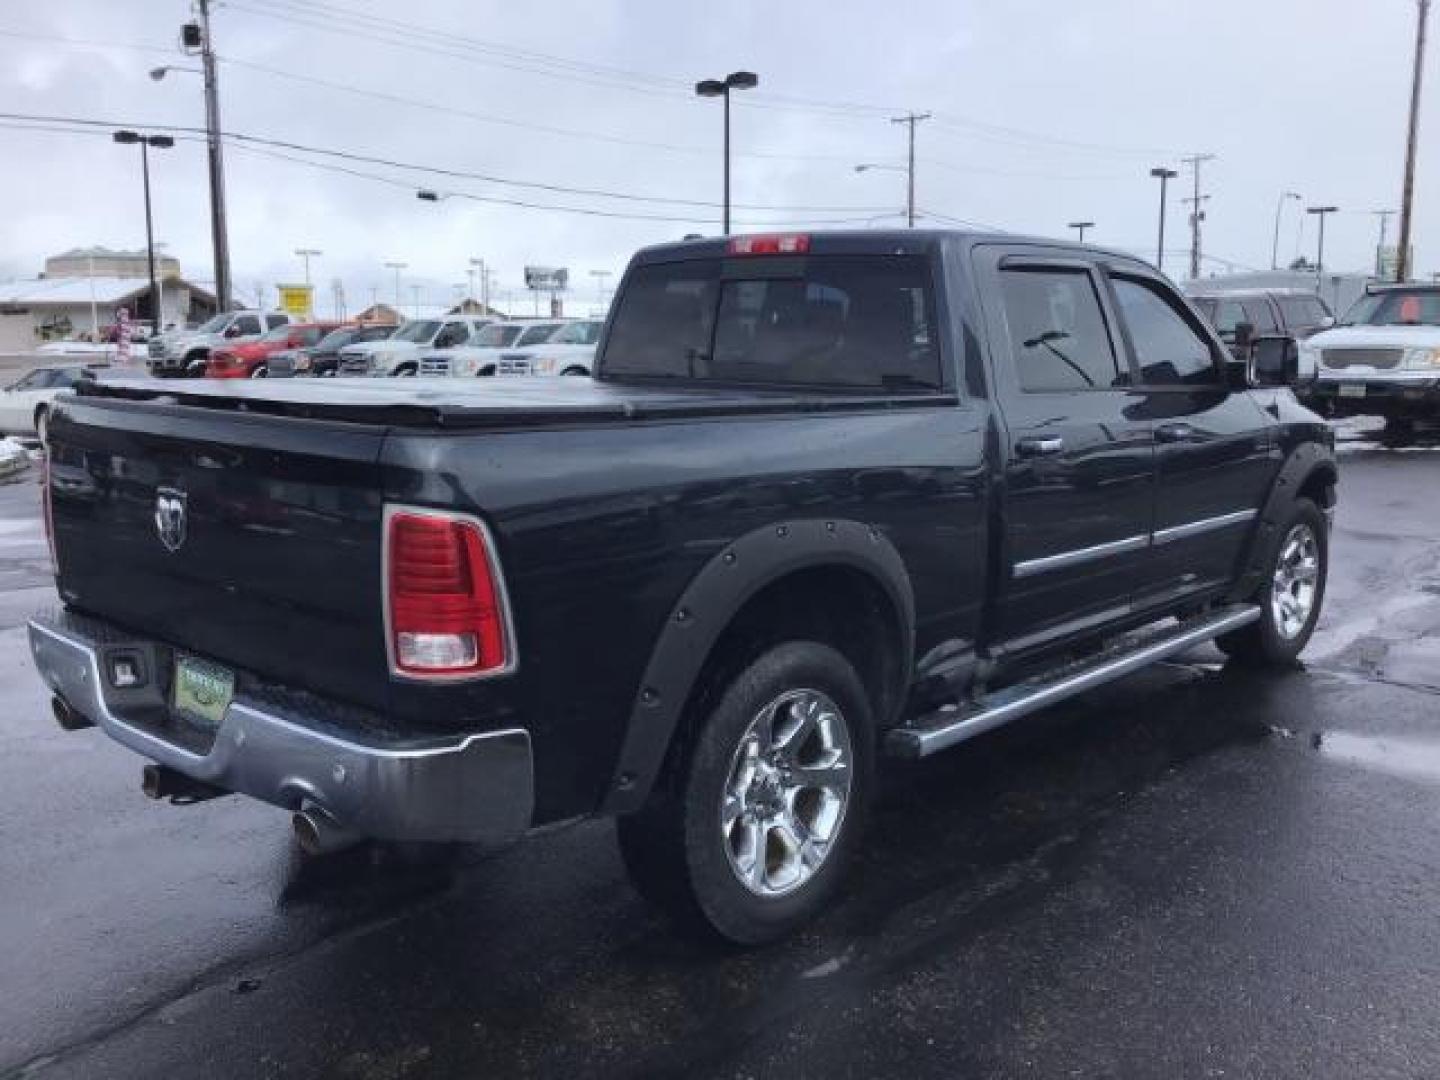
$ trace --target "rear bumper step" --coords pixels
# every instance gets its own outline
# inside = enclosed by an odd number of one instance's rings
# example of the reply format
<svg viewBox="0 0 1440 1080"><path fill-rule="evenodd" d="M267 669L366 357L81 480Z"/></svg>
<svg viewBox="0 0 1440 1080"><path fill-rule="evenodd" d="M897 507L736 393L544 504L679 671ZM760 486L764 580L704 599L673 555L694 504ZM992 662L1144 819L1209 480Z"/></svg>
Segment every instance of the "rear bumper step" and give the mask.
<svg viewBox="0 0 1440 1080"><path fill-rule="evenodd" d="M948 748L1065 699L1142 669L1153 663L1258 620L1262 612L1256 605L1236 605L1195 617L1149 635L1131 639L1132 643L1056 675L1034 679L995 693L978 704L947 705L887 734L886 749L895 756L918 759Z"/></svg>
<svg viewBox="0 0 1440 1080"><path fill-rule="evenodd" d="M362 836L393 840L474 841L498 842L516 838L529 828L533 811L533 771L529 733L521 729L466 734L409 743L374 742L337 734L322 718L237 696L227 709L209 749L202 753L168 740L126 718L112 705L100 658L104 650L146 645L101 622L62 613L29 621L29 641L38 671L67 710L96 724L113 740L204 787L245 794L292 811L316 806L342 827Z"/></svg>

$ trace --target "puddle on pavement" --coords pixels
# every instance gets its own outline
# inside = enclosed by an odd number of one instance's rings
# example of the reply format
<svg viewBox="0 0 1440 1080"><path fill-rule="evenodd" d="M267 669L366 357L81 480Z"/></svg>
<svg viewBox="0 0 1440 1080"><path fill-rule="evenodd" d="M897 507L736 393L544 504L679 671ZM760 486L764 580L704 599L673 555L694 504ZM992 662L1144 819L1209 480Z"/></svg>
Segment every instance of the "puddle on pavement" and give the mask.
<svg viewBox="0 0 1440 1080"><path fill-rule="evenodd" d="M1359 735L1341 732L1329 732L1312 735L1312 744L1322 755L1341 762L1374 769L1404 778L1440 783L1440 741L1403 737Z"/></svg>

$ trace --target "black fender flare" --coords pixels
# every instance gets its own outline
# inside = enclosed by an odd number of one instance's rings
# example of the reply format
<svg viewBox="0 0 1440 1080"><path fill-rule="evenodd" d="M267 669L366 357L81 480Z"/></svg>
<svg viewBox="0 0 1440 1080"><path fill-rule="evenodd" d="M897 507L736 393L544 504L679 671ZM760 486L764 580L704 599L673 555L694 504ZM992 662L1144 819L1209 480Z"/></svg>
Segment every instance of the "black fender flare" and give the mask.
<svg viewBox="0 0 1440 1080"><path fill-rule="evenodd" d="M622 745L601 810L608 814L627 814L643 805L661 769L685 707L715 644L745 603L770 584L795 571L830 566L848 566L866 573L887 595L894 606L902 633L901 678L908 681L913 665L915 614L913 589L903 559L888 538L876 527L852 520L820 519L779 522L754 530L729 544L697 573L673 607L651 653L634 700Z"/></svg>
<svg viewBox="0 0 1440 1080"><path fill-rule="evenodd" d="M1334 451L1321 443L1312 441L1301 444L1292 451L1277 473L1244 553L1236 583L1228 597L1232 602L1248 599L1260 585L1265 572L1264 563L1284 516L1310 478L1321 470L1329 473L1331 485L1339 477Z"/></svg>

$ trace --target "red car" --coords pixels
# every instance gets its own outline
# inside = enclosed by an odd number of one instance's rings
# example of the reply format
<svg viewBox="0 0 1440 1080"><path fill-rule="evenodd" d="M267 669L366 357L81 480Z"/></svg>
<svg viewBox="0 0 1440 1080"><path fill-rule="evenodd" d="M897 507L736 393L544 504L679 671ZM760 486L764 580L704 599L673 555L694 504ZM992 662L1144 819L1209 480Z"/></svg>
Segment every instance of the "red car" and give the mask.
<svg viewBox="0 0 1440 1080"><path fill-rule="evenodd" d="M214 349L210 354L205 369L205 376L215 378L239 378L264 377L268 374L267 359L276 352L315 345L327 334L343 324L336 322L312 322L308 323L294 323L278 326L251 340Z"/></svg>

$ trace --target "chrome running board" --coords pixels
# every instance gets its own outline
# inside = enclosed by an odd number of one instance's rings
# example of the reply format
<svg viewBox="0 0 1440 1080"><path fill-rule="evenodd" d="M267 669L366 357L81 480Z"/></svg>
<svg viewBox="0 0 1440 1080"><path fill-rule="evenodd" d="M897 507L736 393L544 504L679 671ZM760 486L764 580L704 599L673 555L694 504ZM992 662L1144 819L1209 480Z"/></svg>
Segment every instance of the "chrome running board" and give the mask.
<svg viewBox="0 0 1440 1080"><path fill-rule="evenodd" d="M1095 657L992 693L979 702L946 705L888 733L886 750L897 757L920 758L951 747L1004 724L1131 673L1177 653L1258 620L1262 612L1257 605L1234 605L1200 615L1157 631L1127 636Z"/></svg>

